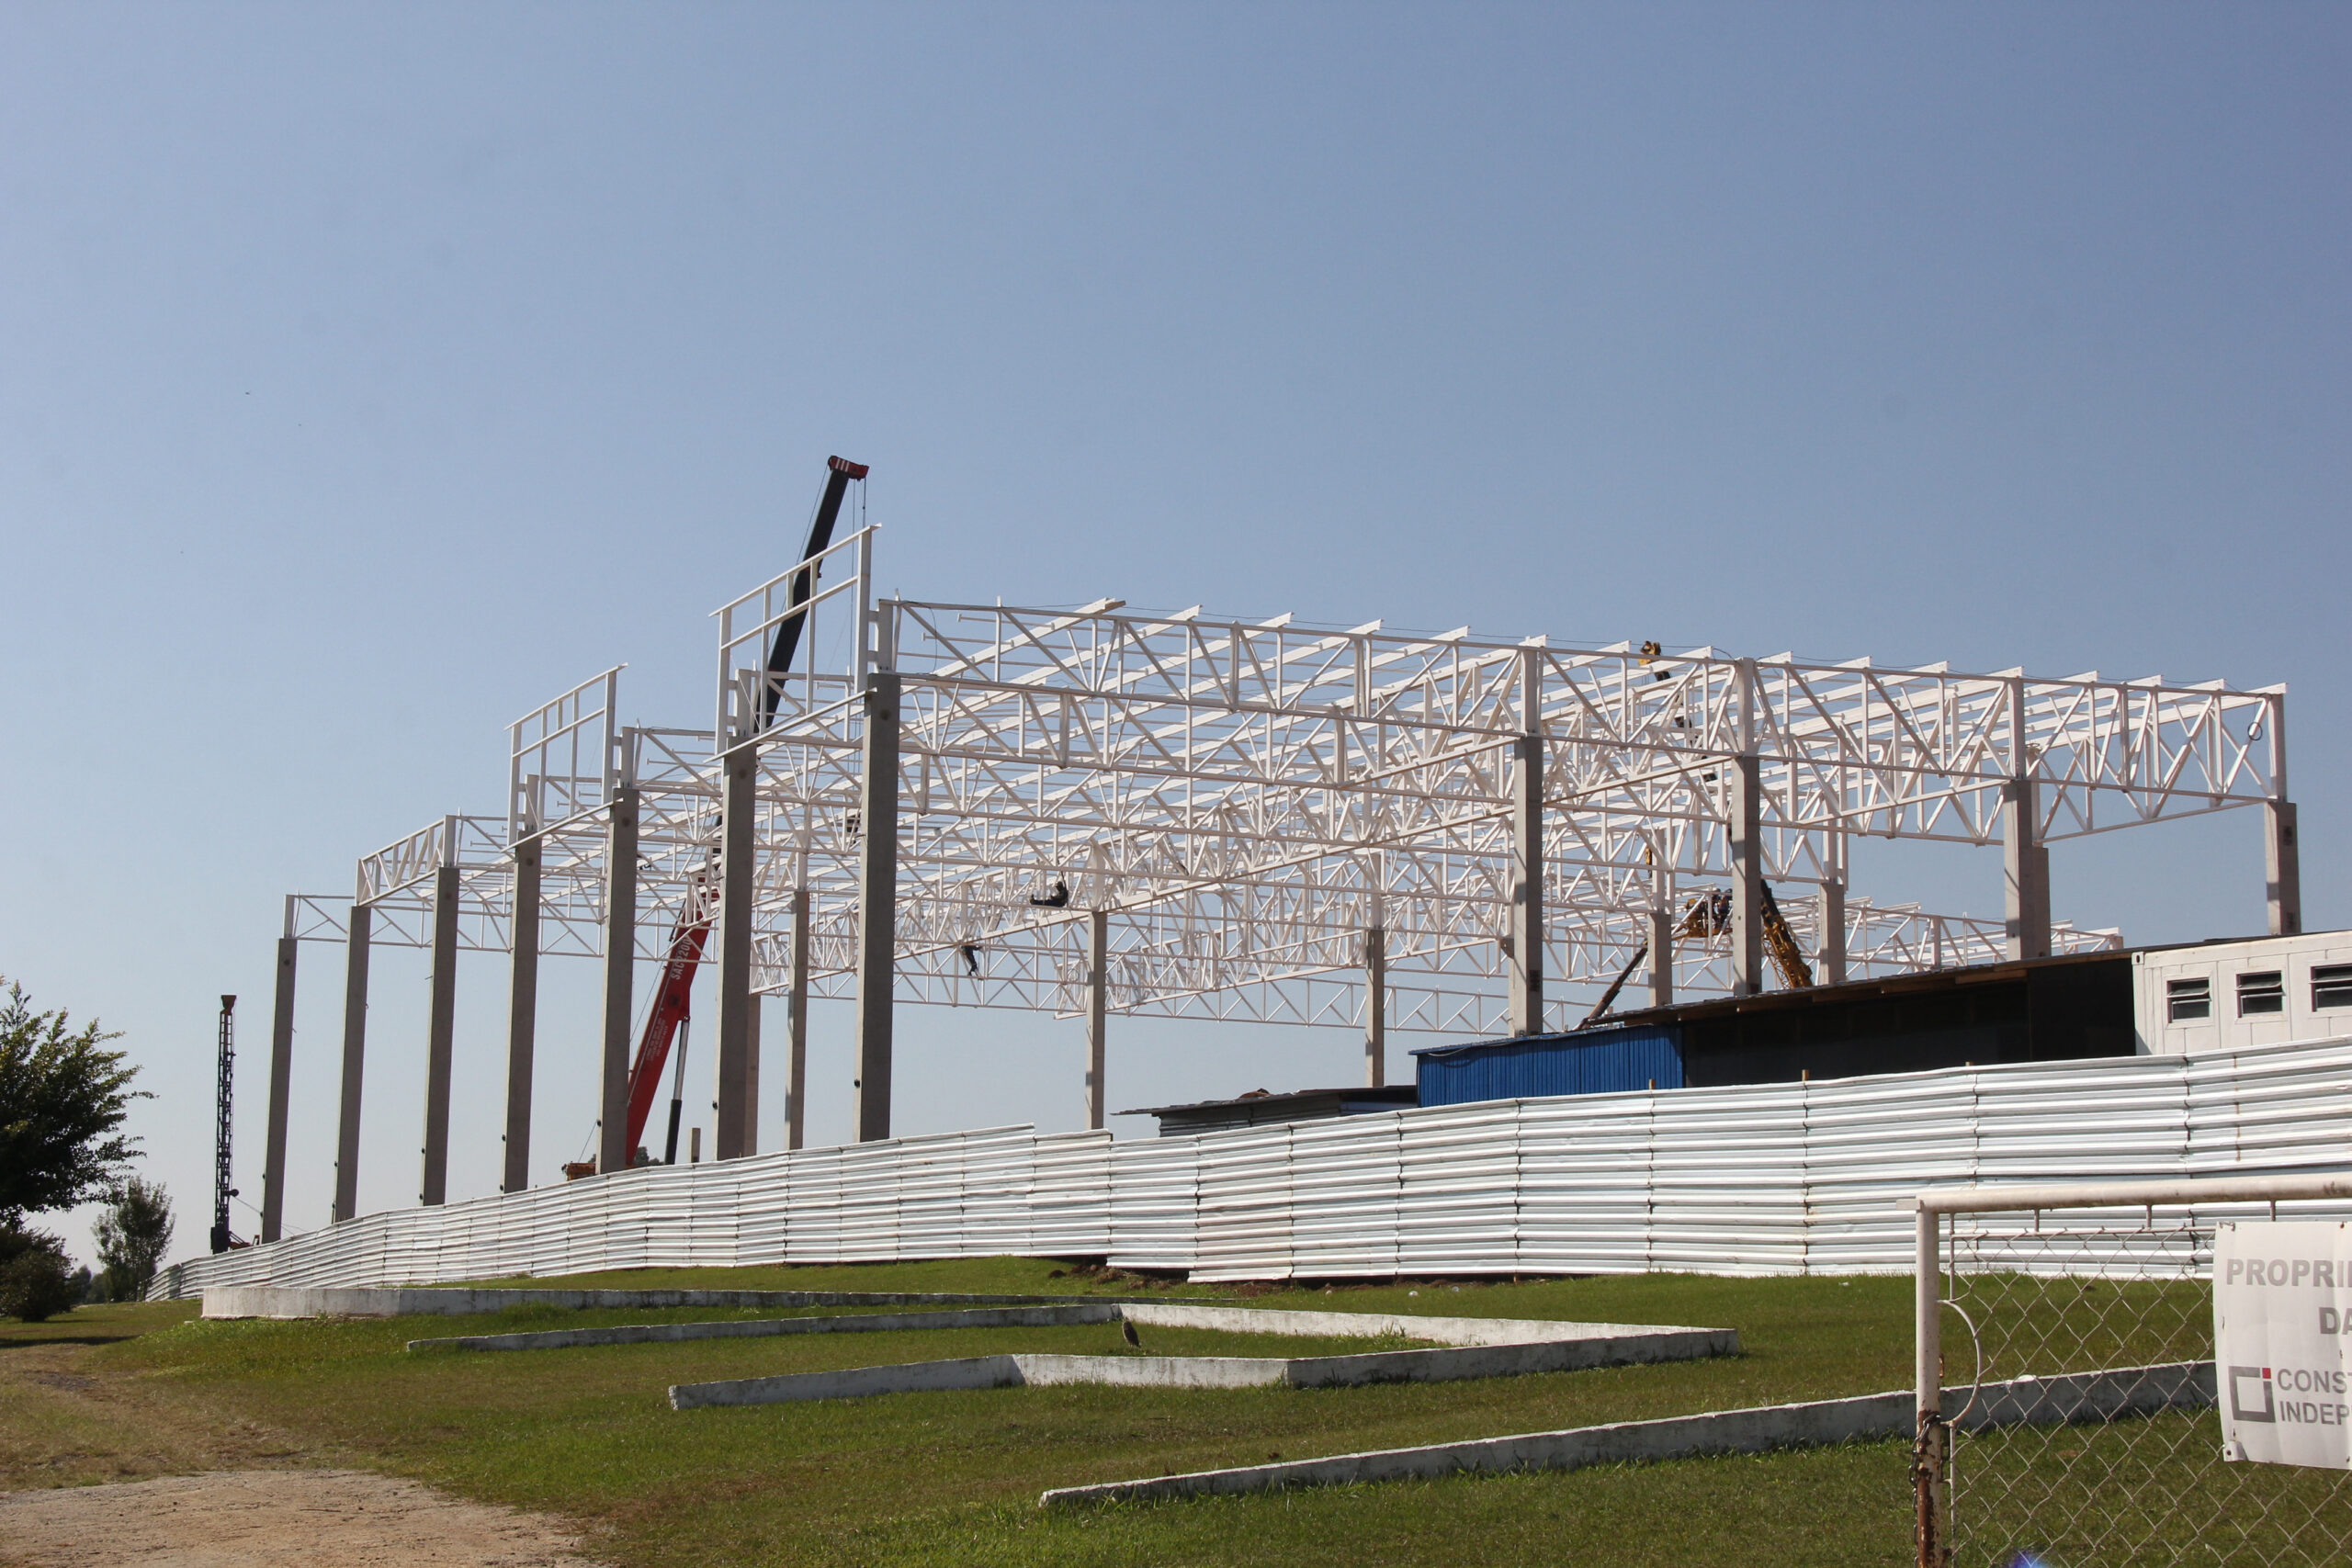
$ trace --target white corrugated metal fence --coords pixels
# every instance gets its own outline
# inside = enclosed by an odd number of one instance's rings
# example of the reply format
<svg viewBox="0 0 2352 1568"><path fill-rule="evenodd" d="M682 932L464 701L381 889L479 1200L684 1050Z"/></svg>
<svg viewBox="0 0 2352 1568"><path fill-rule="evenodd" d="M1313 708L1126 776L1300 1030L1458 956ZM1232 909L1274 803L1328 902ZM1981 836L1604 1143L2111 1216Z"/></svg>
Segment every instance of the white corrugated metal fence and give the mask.
<svg viewBox="0 0 2352 1568"><path fill-rule="evenodd" d="M1114 1144L1106 1134L993 1129L684 1167L659 1167L435 1207L378 1213L278 1243L181 1263L158 1279L155 1294L190 1294L208 1284L372 1285L444 1282L634 1268L901 1260L1014 1254L1105 1258L1121 1268L1182 1270L1204 1280L1675 1270L1742 1275L1908 1269L1913 1255L1911 1197L1925 1185L2342 1168L2352 1159L2352 1041L2199 1054L1973 1068L1841 1080L1496 1101Z"/></svg>

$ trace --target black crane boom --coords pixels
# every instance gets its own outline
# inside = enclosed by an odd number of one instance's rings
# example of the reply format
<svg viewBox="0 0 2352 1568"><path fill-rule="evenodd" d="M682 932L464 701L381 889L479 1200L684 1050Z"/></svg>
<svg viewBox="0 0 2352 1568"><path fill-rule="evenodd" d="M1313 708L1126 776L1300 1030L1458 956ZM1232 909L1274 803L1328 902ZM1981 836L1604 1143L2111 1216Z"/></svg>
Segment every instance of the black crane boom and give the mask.
<svg viewBox="0 0 2352 1568"><path fill-rule="evenodd" d="M818 569L811 562L829 548L849 481L865 479L871 468L833 456L828 458L828 477L801 558L803 563L794 575L790 591L790 612L778 623L767 660L760 716L760 728L764 729L773 720L780 689L779 678L789 671L807 618L805 607L813 593Z"/></svg>

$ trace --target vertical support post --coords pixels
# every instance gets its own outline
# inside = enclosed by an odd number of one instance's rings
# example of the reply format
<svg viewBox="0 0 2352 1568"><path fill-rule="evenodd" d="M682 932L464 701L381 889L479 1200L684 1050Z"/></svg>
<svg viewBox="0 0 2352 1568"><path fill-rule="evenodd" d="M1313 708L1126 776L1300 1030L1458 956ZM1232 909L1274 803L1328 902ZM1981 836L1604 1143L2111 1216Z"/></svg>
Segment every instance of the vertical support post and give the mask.
<svg viewBox="0 0 2352 1568"><path fill-rule="evenodd" d="M331 1218L335 1222L350 1221L356 1214L368 997L371 907L355 897L347 924L346 980L334 1190Z"/></svg>
<svg viewBox="0 0 2352 1568"><path fill-rule="evenodd" d="M598 1170L606 1173L626 1168L635 1152L628 1147L627 1128L638 890L640 795L634 783L616 786L608 803L604 923L604 975L600 1065Z"/></svg>
<svg viewBox="0 0 2352 1568"><path fill-rule="evenodd" d="M1087 1032L1087 1063L1084 1081L1090 1130L1102 1130L1105 1124L1105 1082L1108 968L1108 910L1098 908L1090 912Z"/></svg>
<svg viewBox="0 0 2352 1568"><path fill-rule="evenodd" d="M741 1158L751 1150L746 1106L754 998L752 987L753 907L755 898L758 756L755 743L744 739L727 752L723 760L717 1026L715 1160Z"/></svg>
<svg viewBox="0 0 2352 1568"><path fill-rule="evenodd" d="M454 863L444 863L435 870L432 923L428 1055L420 1203L435 1207L446 1202L448 1125L454 1036L454 992L459 906L459 871ZM454 834L447 843L448 854L455 855Z"/></svg>
<svg viewBox="0 0 2352 1568"><path fill-rule="evenodd" d="M804 881L793 892L791 905L791 976L786 1006L788 1048L786 1111L788 1150L803 1148L805 1136L807 1025L811 905L810 893Z"/></svg>
<svg viewBox="0 0 2352 1568"><path fill-rule="evenodd" d="M2283 693L2271 694L2266 713L2259 719L2266 728L2270 750L2269 771L2271 795L2265 807L2266 902L2271 935L2295 935L2303 932L2297 813L2289 794Z"/></svg>
<svg viewBox="0 0 2352 1568"><path fill-rule="evenodd" d="M1650 1006L1657 1009L1670 1006L1674 999L1675 978L1673 953L1675 935L1675 919L1671 908L1654 908L1648 912L1648 951Z"/></svg>
<svg viewBox="0 0 2352 1568"><path fill-rule="evenodd" d="M1544 1027L1543 969L1545 926L1543 901L1544 840L1543 836L1544 744L1540 733L1519 737L1512 748L1512 829L1510 849L1511 906L1510 914L1509 1021L1512 1035L1540 1034Z"/></svg>
<svg viewBox="0 0 2352 1568"><path fill-rule="evenodd" d="M542 840L534 832L518 840L514 846L514 876L512 894L509 1051L501 1191L516 1192L528 1188L534 1076L541 894Z"/></svg>
<svg viewBox="0 0 2352 1568"><path fill-rule="evenodd" d="M2007 957L2012 961L2047 957L2051 951L2049 876L2047 850L2040 839L2039 791L2031 771L2035 760L2028 738L2029 725L2026 689L2022 678L2010 679L2008 695L2008 764L2012 775L2002 790Z"/></svg>
<svg viewBox="0 0 2352 1568"><path fill-rule="evenodd" d="M1833 826L1825 832L1826 874L1821 887L1815 943L1819 983L1824 986L1840 986L1849 979L1848 931L1846 904L1849 878L1849 855L1846 833Z"/></svg>
<svg viewBox="0 0 2352 1568"><path fill-rule="evenodd" d="M1385 1084L1385 1035L1387 996L1385 925L1372 924L1363 931L1363 961L1365 997L1364 1025L1364 1083L1369 1087L1379 1088Z"/></svg>
<svg viewBox="0 0 2352 1568"><path fill-rule="evenodd" d="M1842 863L1838 868L1840 880L1825 882L1821 887L1819 924L1816 942L1820 969L1820 983L1825 986L1839 986L1848 982L1846 891Z"/></svg>
<svg viewBox="0 0 2352 1568"><path fill-rule="evenodd" d="M1763 991L1763 868L1760 761L1754 753L1746 753L1728 758L1723 772L1729 784L1728 855L1732 875L1731 942L1733 996L1753 996Z"/></svg>
<svg viewBox="0 0 2352 1568"><path fill-rule="evenodd" d="M748 1157L758 1153L759 1135L762 1028L763 1017L763 994L754 991L749 998L746 1026L746 1040L742 1075L742 1145L739 1157Z"/></svg>
<svg viewBox="0 0 2352 1568"><path fill-rule="evenodd" d="M1917 1568L1945 1568L1950 1557L1941 1531L1948 1436L1941 1412L1941 1390L1939 1215L1921 1203L1916 1215L1915 1295L1915 1378L1916 1427L1913 1475L1915 1490L1915 1539Z"/></svg>
<svg viewBox="0 0 2352 1568"><path fill-rule="evenodd" d="M284 1199L285 1153L290 1105L290 1075L299 942L293 933L295 913L293 897L288 897L288 929L277 943L261 1221L259 1240L265 1244L281 1239Z"/></svg>
<svg viewBox="0 0 2352 1568"><path fill-rule="evenodd" d="M886 1140L890 1134L900 700L900 679L895 671L876 669L868 675L865 694L860 862L856 1056L854 1120L857 1141Z"/></svg>
<svg viewBox="0 0 2352 1568"><path fill-rule="evenodd" d="M1674 947L1676 935L1675 879L1665 841L1654 837L1647 852L1651 871L1650 907L1647 919L1648 979L1651 1008L1664 1008L1673 1004L1675 986Z"/></svg>
<svg viewBox="0 0 2352 1568"><path fill-rule="evenodd" d="M2018 776L2002 785L2007 954L2011 961L2048 957L2052 952L2048 848L2039 840L2038 785L2030 776Z"/></svg>
<svg viewBox="0 0 2352 1568"><path fill-rule="evenodd" d="M2296 806L2285 799L2266 802L2264 809L2267 929L2273 936L2300 935L2302 930Z"/></svg>

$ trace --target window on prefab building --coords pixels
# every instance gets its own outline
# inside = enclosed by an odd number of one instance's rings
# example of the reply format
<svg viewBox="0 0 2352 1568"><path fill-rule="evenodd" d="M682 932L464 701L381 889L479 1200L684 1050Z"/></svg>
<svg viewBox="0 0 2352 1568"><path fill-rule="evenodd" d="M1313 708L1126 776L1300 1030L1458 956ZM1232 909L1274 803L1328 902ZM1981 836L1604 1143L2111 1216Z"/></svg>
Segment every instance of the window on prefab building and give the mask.
<svg viewBox="0 0 2352 1568"><path fill-rule="evenodd" d="M2314 965L2312 973L2312 1004L2314 1009L2352 1008L2352 964Z"/></svg>
<svg viewBox="0 0 2352 1568"><path fill-rule="evenodd" d="M2284 987L2282 971L2240 973L2236 977L2237 1012L2242 1017L2261 1014L2276 1014L2284 1012Z"/></svg>
<svg viewBox="0 0 2352 1568"><path fill-rule="evenodd" d="M2206 978L2193 978L2166 982L2167 1018L2169 1021L2204 1020L2211 1017L2211 982Z"/></svg>

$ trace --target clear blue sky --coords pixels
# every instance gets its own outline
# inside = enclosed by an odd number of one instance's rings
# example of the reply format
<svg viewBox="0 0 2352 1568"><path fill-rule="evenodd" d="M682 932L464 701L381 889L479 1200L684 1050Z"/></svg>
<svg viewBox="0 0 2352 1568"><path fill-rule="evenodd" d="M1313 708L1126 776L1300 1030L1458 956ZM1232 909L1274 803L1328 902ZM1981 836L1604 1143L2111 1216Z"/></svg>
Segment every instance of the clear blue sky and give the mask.
<svg viewBox="0 0 2352 1568"><path fill-rule="evenodd" d="M211 1020L218 992L246 998L239 1177L256 1201L271 948L285 891L346 889L355 856L449 810L500 810L504 724L619 659L633 718L705 721L714 605L786 564L829 451L871 462L886 587L934 597L1159 605L1846 658L2289 683L2311 924L2346 923L2347 238L2352 12L2342 6L105 6L0 5L0 974L123 1032L155 1094L135 1122L198 1247L209 1200ZM2253 931L2260 921L2257 824L2245 812L2057 849L2056 912L2148 942ZM901 1129L1082 1119L1077 1023L911 1009L901 1025ZM1135 1025L1113 1039L1114 1106L1348 1080L1357 1047L1344 1036ZM413 1201L423 1072L423 955L379 961L363 1206ZM306 951L288 1225L318 1224L328 1205L339 951ZM537 1163L574 1154L591 1118L593 964L549 963ZM502 964L464 965L452 1193L495 1186ZM1998 907L1997 853L1871 846L1857 855L1860 891L1985 913ZM846 1019L819 1010L811 1134L847 1132Z"/></svg>

